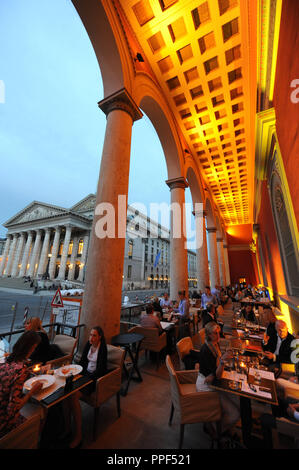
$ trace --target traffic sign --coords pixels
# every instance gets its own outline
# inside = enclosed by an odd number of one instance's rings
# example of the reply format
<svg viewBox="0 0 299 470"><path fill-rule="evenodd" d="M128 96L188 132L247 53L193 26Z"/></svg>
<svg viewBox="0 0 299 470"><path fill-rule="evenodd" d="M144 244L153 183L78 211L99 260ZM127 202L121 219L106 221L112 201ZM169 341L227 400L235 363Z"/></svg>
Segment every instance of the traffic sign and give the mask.
<svg viewBox="0 0 299 470"><path fill-rule="evenodd" d="M60 289L58 288L52 300L51 305L53 307L63 307L63 302Z"/></svg>

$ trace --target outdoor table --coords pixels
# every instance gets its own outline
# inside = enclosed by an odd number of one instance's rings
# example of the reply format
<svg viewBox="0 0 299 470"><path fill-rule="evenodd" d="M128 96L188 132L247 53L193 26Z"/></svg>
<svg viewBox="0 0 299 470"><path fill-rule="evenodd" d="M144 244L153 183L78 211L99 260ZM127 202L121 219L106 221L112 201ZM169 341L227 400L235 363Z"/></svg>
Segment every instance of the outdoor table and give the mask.
<svg viewBox="0 0 299 470"><path fill-rule="evenodd" d="M141 376L140 372L138 368L138 359L140 347L142 341L144 337L144 335L136 333L127 333L123 334L120 334L112 338L111 343L112 345L124 347L125 351L124 361L128 353L132 361L132 366L128 374L128 372L124 362L124 368L127 378L127 382L126 386L122 389L120 393L124 396L127 394L129 386L131 380L136 380L141 382L143 380ZM138 377L133 377L134 371L135 371Z"/></svg>
<svg viewBox="0 0 299 470"><path fill-rule="evenodd" d="M237 395L240 397L240 411L242 427L242 434L244 445L249 448L252 447L252 439L251 435L252 429L252 419L251 400L255 400L263 402L270 405L278 405L278 404L274 374L265 370L250 368L247 380L245 374L239 374L234 371L230 372L224 370L221 379L215 379L211 387L217 390ZM231 383L234 382L241 383L241 389L231 389ZM259 382L256 381L254 373L259 373L261 377ZM249 384L255 388L256 392L250 388ZM246 380L239 380L237 380L242 378Z"/></svg>
<svg viewBox="0 0 299 470"><path fill-rule="evenodd" d="M45 389L40 390L38 393L34 394L31 398L32 401L41 405L47 409L66 399L78 391L82 389L94 381L87 376L79 374L73 377L72 388L73 389L66 392L64 389L66 381L65 377L55 376L56 380L54 384L49 387Z"/></svg>
<svg viewBox="0 0 299 470"><path fill-rule="evenodd" d="M121 310L129 310L129 324L131 320L131 317L132 309L136 307L143 307L149 303L147 302L133 303L127 302L129 303L123 303L121 306Z"/></svg>

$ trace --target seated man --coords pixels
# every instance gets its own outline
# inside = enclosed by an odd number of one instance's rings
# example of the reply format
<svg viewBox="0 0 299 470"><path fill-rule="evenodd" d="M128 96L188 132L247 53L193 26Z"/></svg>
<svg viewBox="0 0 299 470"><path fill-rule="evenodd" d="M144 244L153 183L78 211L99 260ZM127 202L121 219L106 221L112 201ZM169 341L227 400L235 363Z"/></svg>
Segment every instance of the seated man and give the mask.
<svg viewBox="0 0 299 470"><path fill-rule="evenodd" d="M202 308L206 308L207 306L207 304L212 304L216 306L218 305L218 303L216 297L211 292L211 290L209 286L207 286L205 287L205 291L202 295L201 300L201 306Z"/></svg>
<svg viewBox="0 0 299 470"><path fill-rule="evenodd" d="M144 327L145 328L156 328L159 330L159 334L163 333L163 331L159 318L155 315L154 314L154 308L152 304L150 304L146 306L146 315L143 315L140 320L140 326Z"/></svg>
<svg viewBox="0 0 299 470"><path fill-rule="evenodd" d="M291 358L292 349L291 346L292 341L296 338L288 332L287 324L281 320L277 320L275 324L275 332L269 336L265 333L262 347L263 346L265 353L266 358L273 364L274 363L278 364L283 363L292 363Z"/></svg>
<svg viewBox="0 0 299 470"><path fill-rule="evenodd" d="M206 309L203 312L201 316L202 326L203 329L206 325L206 324L212 321L216 323L220 326L221 330L220 335L222 337L224 337L223 330L223 322L222 322L218 320L218 316L216 311L216 307L212 304L208 304Z"/></svg>
<svg viewBox="0 0 299 470"><path fill-rule="evenodd" d="M160 301L160 304L161 308L171 308L172 304L170 300L169 299L168 293L166 291L163 295L163 297Z"/></svg>
<svg viewBox="0 0 299 470"><path fill-rule="evenodd" d="M163 315L163 311L161 306L160 303L159 299L156 295L153 300L152 305L153 307L155 312L158 312L160 320L161 318L162 320Z"/></svg>
<svg viewBox="0 0 299 470"><path fill-rule="evenodd" d="M253 309L253 305L251 304L247 304L241 311L241 316L247 320L248 322L257 323L256 317Z"/></svg>

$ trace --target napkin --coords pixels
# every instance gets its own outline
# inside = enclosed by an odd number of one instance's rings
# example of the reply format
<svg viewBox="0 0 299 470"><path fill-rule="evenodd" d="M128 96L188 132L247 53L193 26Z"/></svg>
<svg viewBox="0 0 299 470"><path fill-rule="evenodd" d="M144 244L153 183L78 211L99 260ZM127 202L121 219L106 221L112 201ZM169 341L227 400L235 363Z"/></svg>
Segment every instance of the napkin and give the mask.
<svg viewBox="0 0 299 470"><path fill-rule="evenodd" d="M272 396L270 392L261 391L259 386L254 384L254 386L256 390L256 392L252 390L249 386L247 382L242 382L242 387L241 391L258 396L265 398L272 399Z"/></svg>
<svg viewBox="0 0 299 470"><path fill-rule="evenodd" d="M269 380L274 381L275 379L274 373L269 371L261 370L253 368L250 368L249 371L249 375L253 375L254 376L257 371L261 377Z"/></svg>

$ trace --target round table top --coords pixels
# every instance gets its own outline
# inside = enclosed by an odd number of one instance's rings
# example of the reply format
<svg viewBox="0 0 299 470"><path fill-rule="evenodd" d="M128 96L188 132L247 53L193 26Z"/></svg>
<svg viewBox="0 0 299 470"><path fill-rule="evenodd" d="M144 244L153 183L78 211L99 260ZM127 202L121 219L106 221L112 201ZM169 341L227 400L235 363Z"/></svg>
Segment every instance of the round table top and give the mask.
<svg viewBox="0 0 299 470"><path fill-rule="evenodd" d="M125 345L132 344L136 343L140 341L144 338L144 335L137 333L123 333L125 334L120 334L113 337L111 342L115 345Z"/></svg>

